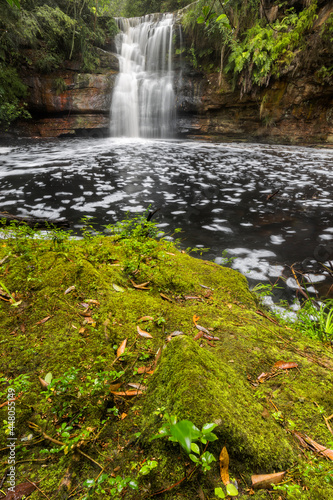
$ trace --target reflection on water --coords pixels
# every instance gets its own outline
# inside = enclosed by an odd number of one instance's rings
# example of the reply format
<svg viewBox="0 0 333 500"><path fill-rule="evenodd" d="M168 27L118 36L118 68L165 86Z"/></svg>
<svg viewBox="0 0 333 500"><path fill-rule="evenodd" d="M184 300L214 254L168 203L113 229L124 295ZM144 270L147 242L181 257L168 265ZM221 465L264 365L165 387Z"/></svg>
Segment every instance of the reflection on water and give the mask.
<svg viewBox="0 0 333 500"><path fill-rule="evenodd" d="M68 218L76 228L82 215L94 216L99 225L109 224L124 218L125 212L142 212L151 204L154 208L161 207L156 217L164 231L172 233L177 226L183 228L184 246L210 248L204 256L221 264L223 250L228 250L228 256L235 257L232 266L256 280L273 280L280 275L285 264L312 258L318 245L333 246L333 151L294 147L245 144L218 144L194 142L104 139L77 140L32 142L0 148L0 209L19 215L33 215L39 217ZM267 200L277 190L276 195Z"/></svg>

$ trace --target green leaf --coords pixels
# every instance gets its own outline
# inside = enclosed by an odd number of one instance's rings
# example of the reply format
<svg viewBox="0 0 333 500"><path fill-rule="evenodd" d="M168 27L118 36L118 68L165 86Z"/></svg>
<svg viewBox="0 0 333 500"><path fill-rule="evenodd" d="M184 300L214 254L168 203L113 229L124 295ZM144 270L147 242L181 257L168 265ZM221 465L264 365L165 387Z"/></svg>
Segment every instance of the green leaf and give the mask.
<svg viewBox="0 0 333 500"><path fill-rule="evenodd" d="M52 378L52 373L50 372L48 372L45 377L44 379L47 384L50 384L52 380L53 376Z"/></svg>
<svg viewBox="0 0 333 500"><path fill-rule="evenodd" d="M112 285L115 291L120 292L124 292L125 290L124 288L118 285L113 283Z"/></svg>
<svg viewBox="0 0 333 500"><path fill-rule="evenodd" d="M236 496L238 495L238 491L234 484L230 483L226 485L226 490L228 495L231 496Z"/></svg>
<svg viewBox="0 0 333 500"><path fill-rule="evenodd" d="M208 13L209 15L210 7L208 6L203 6L202 10L204 18L205 17L207 17Z"/></svg>
<svg viewBox="0 0 333 500"><path fill-rule="evenodd" d="M192 440L196 440L200 437L201 433L197 427L190 421L186 420L183 420L170 427L170 431L173 438L177 440L183 449L189 454L191 451L191 446Z"/></svg>
<svg viewBox="0 0 333 500"><path fill-rule="evenodd" d="M205 22L205 18L203 16L199 16L197 19L197 23L200 24L204 23Z"/></svg>
<svg viewBox="0 0 333 500"><path fill-rule="evenodd" d="M191 443L191 450L195 453L199 454L200 456L200 451L199 446L195 443Z"/></svg>
<svg viewBox="0 0 333 500"><path fill-rule="evenodd" d="M206 451L201 457L202 463L208 465L214 461L216 461L215 457L210 452Z"/></svg>
<svg viewBox="0 0 333 500"><path fill-rule="evenodd" d="M211 442L216 440L219 438L213 433L209 433L204 436L207 441Z"/></svg>
<svg viewBox="0 0 333 500"><path fill-rule="evenodd" d="M189 456L192 461L196 463L200 462L199 461L199 458L197 456L190 453Z"/></svg>
<svg viewBox="0 0 333 500"><path fill-rule="evenodd" d="M214 492L215 496L216 496L221 499L224 499L225 497L225 495L222 488L220 487L216 487L218 488L215 488Z"/></svg>
<svg viewBox="0 0 333 500"><path fill-rule="evenodd" d="M131 489L139 490L138 489L138 484L136 480L130 480L128 484Z"/></svg>
<svg viewBox="0 0 333 500"><path fill-rule="evenodd" d="M217 428L217 424L213 423L205 423L202 428L202 433L205 434L210 433L216 426Z"/></svg>

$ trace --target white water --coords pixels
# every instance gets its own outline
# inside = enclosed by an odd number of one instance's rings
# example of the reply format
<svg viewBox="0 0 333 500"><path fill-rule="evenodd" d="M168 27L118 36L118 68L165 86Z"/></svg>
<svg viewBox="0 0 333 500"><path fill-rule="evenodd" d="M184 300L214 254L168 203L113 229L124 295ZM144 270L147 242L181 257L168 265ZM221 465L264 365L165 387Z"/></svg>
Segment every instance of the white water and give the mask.
<svg viewBox="0 0 333 500"><path fill-rule="evenodd" d="M165 14L158 18L154 15L148 15L142 18L133 18L129 19L121 18L116 19L121 32L116 37L116 44L119 57L120 69L113 92L111 110L111 135L115 137L171 137L175 115L175 96L173 88L172 53L173 14Z"/></svg>

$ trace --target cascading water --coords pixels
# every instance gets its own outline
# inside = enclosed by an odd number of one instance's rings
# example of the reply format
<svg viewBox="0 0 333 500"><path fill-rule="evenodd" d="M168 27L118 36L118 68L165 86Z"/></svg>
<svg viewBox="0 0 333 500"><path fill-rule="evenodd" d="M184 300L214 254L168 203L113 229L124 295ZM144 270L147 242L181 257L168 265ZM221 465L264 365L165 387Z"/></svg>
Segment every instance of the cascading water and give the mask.
<svg viewBox="0 0 333 500"><path fill-rule="evenodd" d="M111 135L117 137L121 136L132 137L168 137L172 135L173 125L175 117L175 96L173 86L172 55L174 18L172 14L165 14L156 19L156 15L148 15L142 18L117 19L118 25L121 31L116 37L116 44L119 57L120 69L113 92L111 110Z"/></svg>

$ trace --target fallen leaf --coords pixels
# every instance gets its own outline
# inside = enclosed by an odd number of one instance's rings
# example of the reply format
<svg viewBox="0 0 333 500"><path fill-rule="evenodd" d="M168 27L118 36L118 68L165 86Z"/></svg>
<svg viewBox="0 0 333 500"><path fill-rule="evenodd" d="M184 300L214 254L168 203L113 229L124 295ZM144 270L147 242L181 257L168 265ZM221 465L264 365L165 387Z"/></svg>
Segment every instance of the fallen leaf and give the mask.
<svg viewBox="0 0 333 500"><path fill-rule="evenodd" d="M141 317L138 321L153 321L154 319L153 317L149 316L145 316Z"/></svg>
<svg viewBox="0 0 333 500"><path fill-rule="evenodd" d="M118 358L124 354L126 348L127 342L127 337L120 345L117 350L117 356Z"/></svg>
<svg viewBox="0 0 333 500"><path fill-rule="evenodd" d="M36 489L36 487L34 483L30 482L25 482L18 485L15 485L14 491L9 491L5 497L2 497L2 500L19 500L26 497L30 496Z"/></svg>
<svg viewBox="0 0 333 500"><path fill-rule="evenodd" d="M137 373L140 374L148 373L151 369L151 366L143 366L138 368L137 369Z"/></svg>
<svg viewBox="0 0 333 500"><path fill-rule="evenodd" d="M74 290L75 290L76 286L74 285L72 286L71 286L65 290L64 295L68 294L69 293Z"/></svg>
<svg viewBox="0 0 333 500"><path fill-rule="evenodd" d="M170 252L165 252L165 254L173 256L175 256L175 254Z"/></svg>
<svg viewBox="0 0 333 500"><path fill-rule="evenodd" d="M172 300L164 294L162 293L160 293L161 298L163 298L163 299L168 301L171 302L172 302Z"/></svg>
<svg viewBox="0 0 333 500"><path fill-rule="evenodd" d="M193 322L196 326L198 320L200 319L200 316L196 315L193 315Z"/></svg>
<svg viewBox="0 0 333 500"><path fill-rule="evenodd" d="M313 450L318 452L333 461L333 450L321 445L310 438L306 435L301 434L294 431L294 435L299 438L302 444L305 442L307 445L307 447Z"/></svg>
<svg viewBox="0 0 333 500"><path fill-rule="evenodd" d="M85 328L84 327L80 327L79 332L79 334L83 334L85 332Z"/></svg>
<svg viewBox="0 0 333 500"><path fill-rule="evenodd" d="M132 280L130 280L134 288L138 289L149 290L149 288L145 285L148 285L150 282L149 281L144 283L138 284L137 284Z"/></svg>
<svg viewBox="0 0 333 500"><path fill-rule="evenodd" d="M211 341L219 341L220 339L219 337L211 336L212 335L203 334L203 338L204 338Z"/></svg>
<svg viewBox="0 0 333 500"><path fill-rule="evenodd" d="M195 335L193 339L194 341L198 340L203 336L203 332L201 331L199 332Z"/></svg>
<svg viewBox="0 0 333 500"><path fill-rule="evenodd" d="M51 318L53 316L48 316L44 318L36 323L36 325L43 324Z"/></svg>
<svg viewBox="0 0 333 500"><path fill-rule="evenodd" d="M83 324L91 324L89 325L95 326L96 324L95 320L91 317L85 317L85 321L84 319Z"/></svg>
<svg viewBox="0 0 333 500"><path fill-rule="evenodd" d="M227 450L227 449L224 445L221 452L219 457L220 471L220 476L222 481L224 485L226 485L230 482L229 477L228 469L229 467L229 456Z"/></svg>
<svg viewBox="0 0 333 500"><path fill-rule="evenodd" d="M257 378L258 381L262 383L263 382L265 381L265 378L269 375L265 372L262 372Z"/></svg>
<svg viewBox="0 0 333 500"><path fill-rule="evenodd" d="M296 368L298 367L298 363L294 362L290 362L278 361L273 366L273 368L282 369L289 369Z"/></svg>
<svg viewBox="0 0 333 500"><path fill-rule="evenodd" d="M20 327L21 332L24 334L26 330L26 328L24 324L21 324Z"/></svg>
<svg viewBox="0 0 333 500"><path fill-rule="evenodd" d="M209 335L210 335L210 332L204 327L200 325L197 324L195 325L198 330L203 332Z"/></svg>
<svg viewBox="0 0 333 500"><path fill-rule="evenodd" d="M162 351L161 347L160 349L159 347L158 350L156 352L155 356L155 360L154 365L156 366L157 363L161 355Z"/></svg>
<svg viewBox="0 0 333 500"><path fill-rule="evenodd" d="M153 338L151 334L143 330L138 326L137 327L137 331L139 335L145 338Z"/></svg>
<svg viewBox="0 0 333 500"><path fill-rule="evenodd" d="M124 288L118 285L113 283L112 285L115 291L118 292L124 292L125 290Z"/></svg>
<svg viewBox="0 0 333 500"><path fill-rule="evenodd" d="M173 331L170 335L170 337L174 337L182 335L183 335L185 334L181 331Z"/></svg>
<svg viewBox="0 0 333 500"><path fill-rule="evenodd" d="M39 377L38 378L41 385L42 389L46 390L49 384L48 382L47 382L43 379Z"/></svg>
<svg viewBox="0 0 333 500"><path fill-rule="evenodd" d="M130 390L126 391L122 391L120 392L114 391L109 391L113 394L117 396L134 396L138 395L143 394L143 391L139 390Z"/></svg>
<svg viewBox="0 0 333 500"><path fill-rule="evenodd" d="M254 489L271 489L273 484L275 485L281 482L286 473L285 471L283 472L268 474L255 475L251 476L252 485L250 486Z"/></svg>
<svg viewBox="0 0 333 500"><path fill-rule="evenodd" d="M121 420L125 419L127 416L127 414L126 413L122 413L120 417Z"/></svg>
<svg viewBox="0 0 333 500"><path fill-rule="evenodd" d="M202 298L201 297L193 296L186 296L188 295L184 296L185 300L197 300L202 301Z"/></svg>
<svg viewBox="0 0 333 500"><path fill-rule="evenodd" d="M139 390L146 391L147 389L148 388L144 385L139 383L128 383L127 385L134 388Z"/></svg>
<svg viewBox="0 0 333 500"><path fill-rule="evenodd" d="M96 300L92 299L87 299L86 302L89 303L94 304L98 306L100 305L100 302Z"/></svg>

